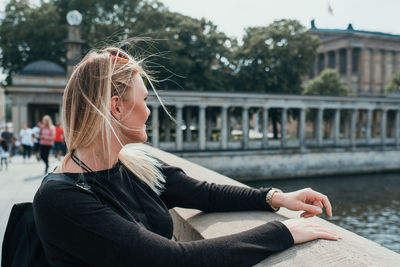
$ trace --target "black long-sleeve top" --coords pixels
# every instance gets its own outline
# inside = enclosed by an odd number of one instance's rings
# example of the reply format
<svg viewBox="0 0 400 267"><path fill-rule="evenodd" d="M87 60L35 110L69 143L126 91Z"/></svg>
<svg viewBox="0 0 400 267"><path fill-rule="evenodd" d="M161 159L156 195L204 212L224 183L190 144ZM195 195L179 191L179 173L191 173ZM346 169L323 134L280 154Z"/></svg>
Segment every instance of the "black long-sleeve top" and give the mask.
<svg viewBox="0 0 400 267"><path fill-rule="evenodd" d="M257 189L208 183L188 177L181 169L165 165L162 170L166 179L165 189L160 196L119 162L113 169L83 174L91 188L89 192L75 185L60 181L50 181L40 186L33 200L35 221L39 236L42 241L47 259L52 266L216 266L250 266L259 262L271 254L285 249L293 245L294 241L288 229L278 221L270 222L244 232L216 238L186 242L172 241L173 225L168 209L178 207L198 209L206 212L252 210L271 210L265 202L265 197L268 189ZM48 175L66 175L77 180L81 174L72 173L54 174Z"/></svg>

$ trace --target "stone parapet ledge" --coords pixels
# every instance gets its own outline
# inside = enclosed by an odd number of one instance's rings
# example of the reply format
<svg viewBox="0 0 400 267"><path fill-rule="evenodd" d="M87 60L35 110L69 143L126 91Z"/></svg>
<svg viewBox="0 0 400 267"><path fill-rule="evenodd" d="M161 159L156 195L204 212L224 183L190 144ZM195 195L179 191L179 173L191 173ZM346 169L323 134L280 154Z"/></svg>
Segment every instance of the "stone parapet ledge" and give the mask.
<svg viewBox="0 0 400 267"><path fill-rule="evenodd" d="M339 234L343 238L338 241L318 240L295 246L289 249L273 255L267 258L255 266L397 266L400 261L400 255L371 241L335 225L325 220L316 217L311 219L325 226ZM287 210L283 208L277 213L253 211L247 212L236 212L214 213L205 214L198 210L176 208L170 210L174 223L174 237L180 241L187 241L212 238L241 232L253 228L270 221L275 220L281 221L290 218L298 218L300 213ZM141 148L170 165L180 167L190 176L197 179L218 184L224 184L246 186L234 180L174 155L146 145L140 145Z"/></svg>

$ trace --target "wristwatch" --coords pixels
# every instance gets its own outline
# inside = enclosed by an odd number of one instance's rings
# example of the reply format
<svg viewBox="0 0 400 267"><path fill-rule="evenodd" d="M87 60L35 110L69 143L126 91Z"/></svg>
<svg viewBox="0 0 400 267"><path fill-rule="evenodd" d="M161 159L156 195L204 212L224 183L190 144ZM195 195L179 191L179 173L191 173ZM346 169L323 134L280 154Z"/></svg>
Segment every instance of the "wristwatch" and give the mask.
<svg viewBox="0 0 400 267"><path fill-rule="evenodd" d="M279 207L274 207L272 204L272 199L273 195L277 192L282 193L282 190L275 188L271 188L268 192L266 196L266 202L273 210L275 212L279 210Z"/></svg>

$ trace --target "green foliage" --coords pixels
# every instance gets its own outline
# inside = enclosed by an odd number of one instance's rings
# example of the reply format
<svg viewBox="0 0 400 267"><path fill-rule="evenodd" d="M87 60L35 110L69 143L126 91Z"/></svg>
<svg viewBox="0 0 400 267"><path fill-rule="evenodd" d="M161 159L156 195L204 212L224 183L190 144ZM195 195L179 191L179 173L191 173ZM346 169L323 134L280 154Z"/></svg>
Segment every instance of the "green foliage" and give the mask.
<svg viewBox="0 0 400 267"><path fill-rule="evenodd" d="M266 93L301 93L301 77L307 74L320 41L298 22L293 20L283 20L277 21L266 27L258 27L248 28L243 39L243 44L239 46L236 39L230 38L218 30L217 26L208 20L192 18L169 10L160 2L149 0L55 0L42 1L38 6L32 6L28 0L10 0L6 7L3 18L0 22L0 30L1 66L8 74L19 71L30 62L41 59L53 61L66 67L66 54L64 42L67 38L67 30L66 13L75 9L82 13L83 20L80 29L85 46L83 52L87 53L89 49L103 47L133 37L150 37L153 41L135 43L133 48L128 44L123 47L133 54L146 59L145 68L151 70L154 78L160 81L158 87L164 89L178 89L204 91L244 91ZM10 85L10 74L6 82Z"/></svg>
<svg viewBox="0 0 400 267"><path fill-rule="evenodd" d="M243 45L235 52L237 85L236 89L240 91L250 91L264 93L273 93L290 94L301 93L301 78L308 73L312 61L315 57L317 48L320 42L318 38L312 34L296 20L278 20L266 27L252 27L247 29L243 41Z"/></svg>
<svg viewBox="0 0 400 267"><path fill-rule="evenodd" d="M20 71L27 63L41 59L45 59L50 60L65 66L65 52L64 41L66 34L66 29L64 25L59 25L60 17L57 7L50 3L41 3L40 7L31 6L27 0L11 0L7 5L5 9L4 17L1 22L0 29L1 65L7 73ZM10 77L8 77L6 82L10 83Z"/></svg>
<svg viewBox="0 0 400 267"><path fill-rule="evenodd" d="M394 73L392 80L389 84L387 84L385 88L385 92L386 94L395 92L400 91L400 72L395 74Z"/></svg>
<svg viewBox="0 0 400 267"><path fill-rule="evenodd" d="M349 88L344 85L341 80L339 75L336 70L330 69L326 69L320 73L320 75L316 77L307 84L306 88L303 93L307 95L317 95L338 96L348 96L350 93Z"/></svg>

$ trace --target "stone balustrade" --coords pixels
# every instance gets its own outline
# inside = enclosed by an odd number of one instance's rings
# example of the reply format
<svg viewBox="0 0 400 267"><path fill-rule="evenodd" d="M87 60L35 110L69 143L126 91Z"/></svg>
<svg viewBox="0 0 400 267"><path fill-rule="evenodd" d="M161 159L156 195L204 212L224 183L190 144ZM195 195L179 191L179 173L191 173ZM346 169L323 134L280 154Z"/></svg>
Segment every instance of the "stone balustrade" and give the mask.
<svg viewBox="0 0 400 267"><path fill-rule="evenodd" d="M342 239L338 241L318 240L295 246L289 249L273 255L267 258L255 266L380 266L396 266L400 259L400 255L375 243L320 218L315 217L310 219L341 235ZM276 220L282 221L288 218L299 218L300 212L293 212L283 208L277 213L257 211L213 213L205 214L198 210L179 208L170 209L174 224L174 236L176 240L181 242L213 238L238 233L256 227L269 221ZM226 184L240 186L244 185L223 175L177 156L146 145L140 145L141 148L170 165L180 167L190 176L196 179L219 184Z"/></svg>
<svg viewBox="0 0 400 267"><path fill-rule="evenodd" d="M344 97L335 97L231 93L190 92L172 91L161 91L160 95L168 109L171 110L176 122L174 126L172 121L167 118L154 94L150 92L147 102L152 111L151 128L149 132L152 145L168 151L237 150L260 149L282 149L289 148L308 149L330 147L345 147L354 148L366 146L400 147L400 98ZM274 118L279 118L278 124L279 131L275 137L271 138L271 125ZM293 122L296 126L296 133L288 135L288 126L293 130ZM251 113L256 124L250 128L249 123ZM241 125L238 130L232 127L232 121L236 121L236 126ZM256 136L248 136L251 129ZM185 124L182 123L185 114ZM262 123L259 125L260 117Z"/></svg>

